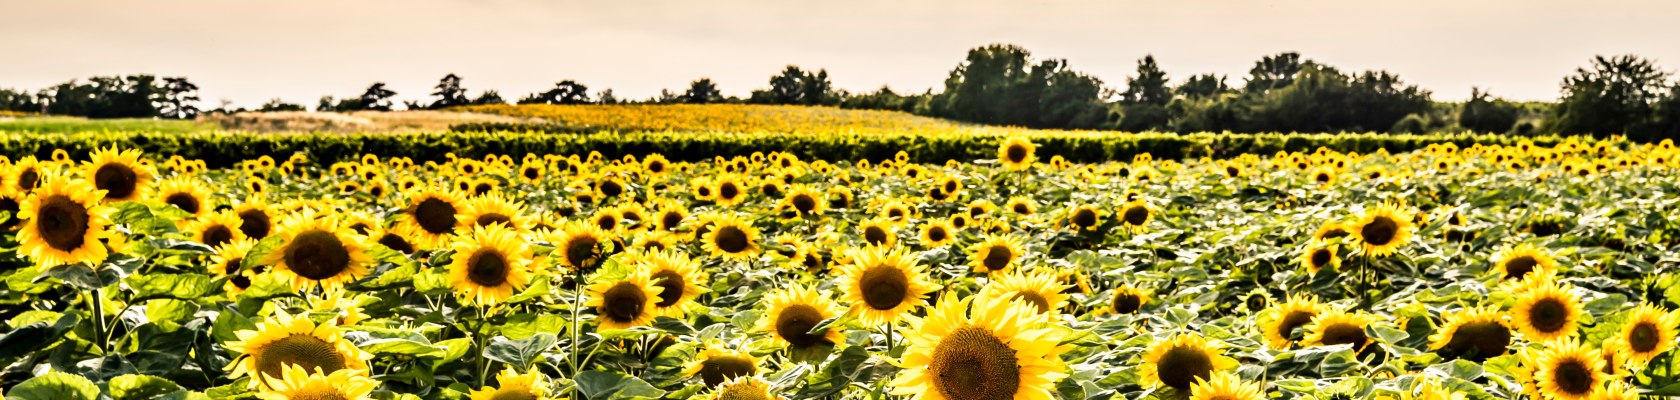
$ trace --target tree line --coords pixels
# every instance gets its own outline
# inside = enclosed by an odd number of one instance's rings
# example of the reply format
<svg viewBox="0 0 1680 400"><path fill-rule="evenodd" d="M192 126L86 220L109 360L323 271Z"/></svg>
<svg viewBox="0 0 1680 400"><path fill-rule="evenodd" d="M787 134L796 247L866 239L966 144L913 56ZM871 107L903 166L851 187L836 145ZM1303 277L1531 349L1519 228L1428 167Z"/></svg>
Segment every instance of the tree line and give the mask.
<svg viewBox="0 0 1680 400"><path fill-rule="evenodd" d="M769 77L766 88L751 91L746 97L725 96L711 78L699 78L680 90L667 90L647 99L621 99L610 89L595 91L573 79L513 100L518 104L693 104L732 103L831 106L843 108L892 110L977 123L1045 128L1188 132L1395 132L1469 131L1499 133L1623 134L1641 141L1680 136L1680 82L1649 60L1634 56L1596 57L1561 81L1561 97L1555 102L1512 102L1475 87L1466 102L1434 102L1432 93L1385 71L1347 71L1289 52L1261 57L1238 83L1227 76L1203 73L1176 80L1150 56L1142 57L1120 91L1094 76L1074 69L1065 59L1036 59L1023 47L1002 44L972 48L936 90L901 94L887 87L858 94L835 88L824 68L813 71L791 65ZM307 111L309 107L274 99L251 111L223 106L207 111L198 109L197 86L182 77L157 78L149 74L70 81L32 93L0 88L0 110L107 118L123 117L194 118L204 112ZM449 74L440 79L426 100L395 101L397 93L378 81L358 95L321 98L312 109L327 112L439 109L464 105L509 103L494 89L471 96L458 75Z"/></svg>

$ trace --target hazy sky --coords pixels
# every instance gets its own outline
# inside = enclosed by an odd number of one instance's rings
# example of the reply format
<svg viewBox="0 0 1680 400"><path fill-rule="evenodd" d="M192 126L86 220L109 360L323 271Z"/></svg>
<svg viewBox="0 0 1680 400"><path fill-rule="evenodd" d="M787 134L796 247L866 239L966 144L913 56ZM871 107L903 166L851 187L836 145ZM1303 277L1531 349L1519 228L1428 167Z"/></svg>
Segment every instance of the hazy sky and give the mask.
<svg viewBox="0 0 1680 400"><path fill-rule="evenodd" d="M1561 78L1597 54L1633 53L1652 58L1670 72L1680 67L1680 0L1557 1L1553 0L1357 0L1009 1L987 0L889 1L718 0L676 1L382 0L359 1L151 0L0 0L0 87L36 89L62 81L99 74L148 73L192 78L209 106L224 98L249 107L275 97L312 106L321 95L353 96L374 81L388 82L402 100L428 97L430 86L446 73L460 73L468 90L497 89L510 100L570 78L596 90L611 88L621 97L646 98L704 76L718 81L726 95L746 95L787 64L826 69L838 87L860 92L888 85L903 93L938 86L970 47L999 42L1023 45L1039 57L1061 58L1119 90L1141 56L1153 54L1175 82L1198 72L1225 73L1236 86L1259 56L1290 50L1346 70L1385 69L1435 92L1437 100L1463 99L1475 85L1512 99L1555 100Z"/></svg>

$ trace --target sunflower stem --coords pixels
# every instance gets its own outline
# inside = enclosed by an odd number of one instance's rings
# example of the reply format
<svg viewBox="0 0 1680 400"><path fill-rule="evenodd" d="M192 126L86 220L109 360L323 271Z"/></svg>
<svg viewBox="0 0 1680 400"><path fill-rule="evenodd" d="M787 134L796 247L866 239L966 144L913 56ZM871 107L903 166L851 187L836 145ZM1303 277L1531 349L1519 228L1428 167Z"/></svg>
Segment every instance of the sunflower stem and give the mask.
<svg viewBox="0 0 1680 400"><path fill-rule="evenodd" d="M478 387L484 387L486 382L486 376L488 373L488 366L484 358L485 344L482 331L487 318L485 314L485 308L483 304L478 304L478 317L473 329L472 335L478 351L478 357L475 357L478 374Z"/></svg>
<svg viewBox="0 0 1680 400"><path fill-rule="evenodd" d="M102 294L100 289L96 288L91 290L89 299L92 316L95 322L93 344L100 354L104 356L107 341L106 334L107 328L103 313Z"/></svg>
<svg viewBox="0 0 1680 400"><path fill-rule="evenodd" d="M582 275L582 269L574 267L574 292L573 301L570 306L572 314L572 321L570 347L569 355L571 360L572 373L575 378L581 367L578 363L578 355L579 332L580 327L579 323L582 300L582 293L584 289Z"/></svg>

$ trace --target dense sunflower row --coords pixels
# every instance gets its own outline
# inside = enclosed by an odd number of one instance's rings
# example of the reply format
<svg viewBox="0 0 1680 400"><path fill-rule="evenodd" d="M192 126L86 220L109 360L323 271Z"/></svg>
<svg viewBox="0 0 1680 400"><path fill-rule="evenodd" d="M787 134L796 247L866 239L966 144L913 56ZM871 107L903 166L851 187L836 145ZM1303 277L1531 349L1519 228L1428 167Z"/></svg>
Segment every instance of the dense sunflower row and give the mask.
<svg viewBox="0 0 1680 400"><path fill-rule="evenodd" d="M8 398L434 398L759 398L1076 399L1456 398L1623 399L1677 393L1674 351L1680 283L1672 273L1680 226L1666 217L1680 210L1674 145L1565 141L1555 146L1435 146L1403 154L1320 151L1217 159L1157 160L1145 153L1125 162L1074 164L1017 136L997 145L995 158L921 165L902 152L892 158L839 162L775 153L678 163L658 154L610 160L600 154L450 157L443 163L368 153L355 161L318 163L299 153L283 160L264 157L213 170L200 160L114 149L5 160L0 194L7 248L0 375Z"/></svg>

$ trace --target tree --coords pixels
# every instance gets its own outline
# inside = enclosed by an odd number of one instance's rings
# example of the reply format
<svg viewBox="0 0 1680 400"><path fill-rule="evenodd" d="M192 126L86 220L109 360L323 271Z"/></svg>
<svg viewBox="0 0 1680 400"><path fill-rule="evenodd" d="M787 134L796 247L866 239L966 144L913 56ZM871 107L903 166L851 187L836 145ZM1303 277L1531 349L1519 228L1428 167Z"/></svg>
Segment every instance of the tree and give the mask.
<svg viewBox="0 0 1680 400"><path fill-rule="evenodd" d="M1158 65L1152 56L1146 56L1138 62L1137 76L1128 78L1126 91L1121 94L1121 103L1129 105L1150 104L1160 106L1166 105L1173 97L1171 90L1167 87L1168 76Z"/></svg>
<svg viewBox="0 0 1680 400"><path fill-rule="evenodd" d="M33 112L39 112L41 105L36 99L36 96L24 91L5 88L0 88L0 111Z"/></svg>
<svg viewBox="0 0 1680 400"><path fill-rule="evenodd" d="M1177 95L1195 99L1208 98L1232 91L1232 89L1226 84L1224 76L1216 76L1213 74L1201 74L1192 76L1174 90Z"/></svg>
<svg viewBox="0 0 1680 400"><path fill-rule="evenodd" d="M1650 61L1631 55L1612 57L1596 56L1589 67L1577 69L1574 75L1565 78L1562 84L1563 95L1546 124L1554 132L1569 134L1592 134L1598 136L1625 134L1634 139L1647 140L1667 135L1674 135L1673 131L1661 132L1661 123L1656 119L1657 103L1664 98L1669 74L1660 70Z"/></svg>
<svg viewBox="0 0 1680 400"><path fill-rule="evenodd" d="M572 80L566 80L557 83L555 87L540 93L534 93L520 100L518 104L586 104L590 102L587 86Z"/></svg>
<svg viewBox="0 0 1680 400"><path fill-rule="evenodd" d="M276 98L270 100L257 109L258 112L295 112L306 111L305 107L299 104L285 102L281 99Z"/></svg>
<svg viewBox="0 0 1680 400"><path fill-rule="evenodd" d="M201 110L195 105L200 99L197 94L199 87L183 77L174 77L172 78L164 78L163 97L163 106L161 113L164 117L178 119L189 119L196 118Z"/></svg>
<svg viewBox="0 0 1680 400"><path fill-rule="evenodd" d="M600 91L598 96L597 103L602 104L618 104L620 101L616 96L612 89L605 89Z"/></svg>
<svg viewBox="0 0 1680 400"><path fill-rule="evenodd" d="M748 101L752 103L765 104L833 105L838 103L840 98L833 88L825 69L812 73L790 64L780 73L769 78L769 89L756 90L752 92Z"/></svg>
<svg viewBox="0 0 1680 400"><path fill-rule="evenodd" d="M162 88L157 85L157 79L149 74L129 76L111 76L90 78L86 83L74 80L57 85L43 92L48 114L84 116L90 118L149 118L161 116L157 104L165 100Z"/></svg>
<svg viewBox="0 0 1680 400"><path fill-rule="evenodd" d="M1503 99L1493 99L1490 94L1473 86L1471 98L1460 106L1457 119L1459 126L1475 132L1492 133L1504 133L1510 131L1518 120L1520 111L1517 106Z"/></svg>
<svg viewBox="0 0 1680 400"><path fill-rule="evenodd" d="M461 85L462 79L455 74L451 73L440 79L439 83L434 87L435 91L431 95L437 98L428 108L433 109L440 109L454 106L465 105L470 102L467 96L467 91Z"/></svg>
<svg viewBox="0 0 1680 400"><path fill-rule="evenodd" d="M397 93L386 88L386 84L382 82L376 82L365 90L363 94L357 99L361 110L380 111L392 111L392 99Z"/></svg>
<svg viewBox="0 0 1680 400"><path fill-rule="evenodd" d="M691 82L689 89L679 97L679 102L690 104L703 104L722 102L724 99L716 84L709 78L702 78Z"/></svg>
<svg viewBox="0 0 1680 400"><path fill-rule="evenodd" d="M1245 91L1252 93L1263 93L1288 86L1293 83L1295 77L1301 70L1303 65L1299 53L1293 52L1287 52L1272 56L1265 56L1255 64L1245 85Z"/></svg>
<svg viewBox="0 0 1680 400"><path fill-rule="evenodd" d="M477 105L500 104L506 104L506 101L500 96L498 91L494 90L487 90L482 92L480 96L471 100L469 104Z"/></svg>

